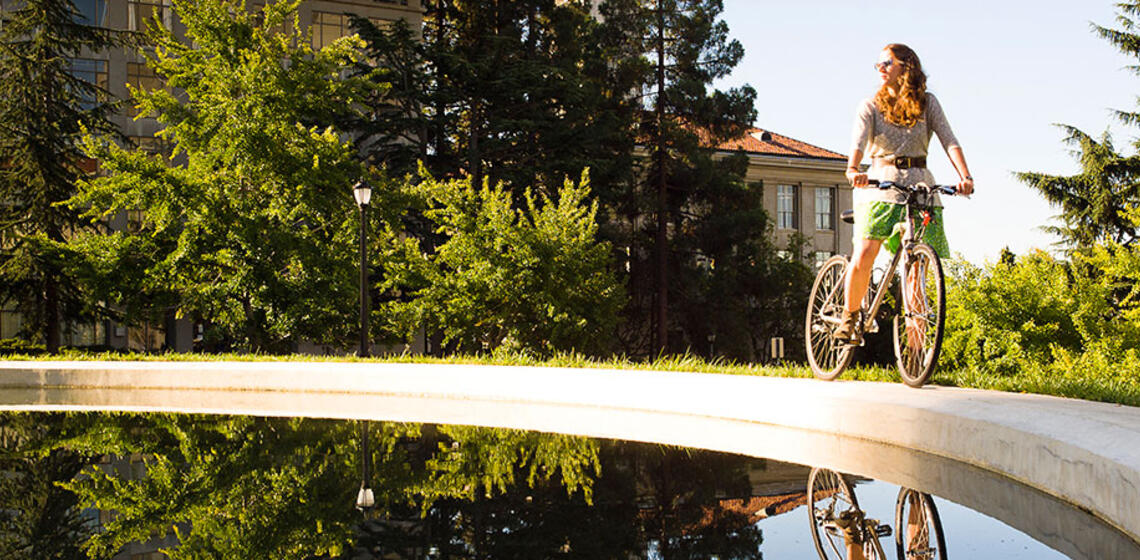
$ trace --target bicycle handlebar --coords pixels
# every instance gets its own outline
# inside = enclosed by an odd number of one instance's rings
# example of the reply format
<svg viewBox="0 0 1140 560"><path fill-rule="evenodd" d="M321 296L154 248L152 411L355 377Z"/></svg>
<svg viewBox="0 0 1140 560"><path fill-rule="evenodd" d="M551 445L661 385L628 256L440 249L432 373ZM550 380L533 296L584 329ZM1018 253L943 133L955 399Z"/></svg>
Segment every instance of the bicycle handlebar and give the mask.
<svg viewBox="0 0 1140 560"><path fill-rule="evenodd" d="M903 185L890 181L881 181L874 179L869 179L867 184L877 186L879 189L884 190L893 188L905 192L924 192L929 193L934 192L938 192L949 195L955 195L957 192L957 185L938 185L928 186L910 185L912 186Z"/></svg>

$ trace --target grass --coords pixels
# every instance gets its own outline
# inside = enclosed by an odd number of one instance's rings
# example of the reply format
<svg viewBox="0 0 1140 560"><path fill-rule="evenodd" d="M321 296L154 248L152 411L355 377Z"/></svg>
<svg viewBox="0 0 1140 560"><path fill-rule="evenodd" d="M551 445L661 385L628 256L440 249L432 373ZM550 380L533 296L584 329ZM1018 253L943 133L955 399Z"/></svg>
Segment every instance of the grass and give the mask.
<svg viewBox="0 0 1140 560"><path fill-rule="evenodd" d="M577 354L565 354L543 359L528 355L499 353L483 356L460 355L443 358L408 355L362 358L350 356L276 355L241 354L135 354L65 351L54 355L31 355L13 354L4 358L9 361L27 360L36 361L66 360L85 361L142 361L209 362L232 361L257 362L354 362L452 364L557 367L601 369L669 371L798 378L811 378L812 374L806 366L798 364L774 366L736 363L722 360L709 361L692 355L669 356L650 361L642 361L621 357L600 360ZM937 371L933 384L1009 392L1042 394L1140 407L1140 379L1110 378L1073 372L1065 376L1048 375L1040 372L1009 375L997 375L973 369L955 371ZM898 374L893 368L853 366L843 373L840 379L885 382L900 382Z"/></svg>

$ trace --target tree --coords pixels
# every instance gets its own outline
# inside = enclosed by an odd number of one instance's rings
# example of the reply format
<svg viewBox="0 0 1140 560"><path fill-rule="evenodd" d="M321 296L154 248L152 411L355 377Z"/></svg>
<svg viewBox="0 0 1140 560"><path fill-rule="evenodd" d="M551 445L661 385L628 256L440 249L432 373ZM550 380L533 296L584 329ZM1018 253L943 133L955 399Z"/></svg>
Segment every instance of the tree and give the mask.
<svg viewBox="0 0 1140 560"><path fill-rule="evenodd" d="M615 180L626 178L632 144L627 103L600 78L607 72L607 59L596 40L601 26L590 15L588 1L522 0L505 1L436 0L425 2L422 40L400 22L381 30L365 18L354 18L354 27L367 43L367 57L357 71L391 83L393 87L370 101L372 112L354 130L364 138L361 144L370 161L386 165L396 175L415 173L418 157L435 177L447 178L470 174L478 186L485 177L493 184L505 183L516 195L539 185L554 187L590 166L596 191L605 192Z"/></svg>
<svg viewBox="0 0 1140 560"><path fill-rule="evenodd" d="M1105 241L1130 244L1136 240L1138 233L1135 225L1126 219L1123 212L1129 205L1140 202L1140 156L1126 157L1116 152L1110 137L1106 132L1098 141L1075 127L1060 125L1068 134L1064 142L1077 148L1071 152L1080 163L1081 172L1072 176L1060 176L1031 172L1015 173L1018 179L1037 190L1052 204L1060 207L1063 227L1050 226L1043 228L1061 237L1060 244L1071 250L1087 249L1097 243Z"/></svg>
<svg viewBox="0 0 1140 560"><path fill-rule="evenodd" d="M1049 227L1045 229L1061 236L1061 244L1073 250L1091 247L1095 243L1105 241L1130 245L1137 240L1138 229L1123 216L1127 208L1140 202L1140 155L1124 156L1116 151L1107 132L1098 140L1072 126L1060 125L1067 135L1064 142L1077 148L1072 152L1081 165L1081 173L1068 177L1029 172L1016 173L1019 179L1042 193L1049 202L1060 207L1064 227ZM1140 1L1117 3L1119 29L1092 24L1093 32L1127 55L1140 59L1140 34L1136 33L1136 17L1140 16ZM1122 123L1132 126L1140 125L1140 113L1118 110L1114 113ZM1129 67L1132 72L1140 74L1140 64ZM1133 149L1140 150L1140 139L1133 143Z"/></svg>
<svg viewBox="0 0 1140 560"><path fill-rule="evenodd" d="M504 185L474 187L473 178L439 181L427 178L415 188L421 193L423 213L445 242L427 252L419 240L394 230L387 236L394 241L385 261L385 287L405 294L403 299L384 304L382 312L402 323L395 327L407 336L421 324L444 332L444 342L462 351L479 352L504 348L547 354L558 351L603 352L623 301L620 285L612 272L609 244L597 241L597 202L589 202L589 179L585 173L577 184L567 180L554 198L525 191L522 210L516 210L511 194Z"/></svg>
<svg viewBox="0 0 1140 560"><path fill-rule="evenodd" d="M609 0L600 6L610 49L627 57L624 67L638 77L631 85L645 98L645 110L638 112L637 134L650 154L627 206L629 222L652 224L652 231L638 231L627 243L633 256L646 247L652 248L652 263L635 263L635 286L652 286L651 297L644 292L632 294L635 301L652 300L653 334L651 348L658 352L671 351L668 332L672 324L684 327L686 320L672 321L669 313L693 307L697 300L686 297L682 283L668 278L683 277L705 259L715 258L712 238L696 235L705 220L734 219L746 239L763 237L766 221L761 211L734 212L716 203L741 196L742 180L746 165L743 157L717 158L714 147L724 140L742 134L755 118L754 90L748 86L723 92L709 89L713 80L726 76L744 55L740 42L728 39L728 26L717 18L724 8L720 0ZM642 215L654 216L650 222L641 219ZM688 332L691 343L697 333ZM652 240L638 238L649 233Z"/></svg>
<svg viewBox="0 0 1140 560"><path fill-rule="evenodd" d="M115 131L107 117L116 105L102 86L86 80L75 70L78 56L129 43L130 35L88 25L70 0L27 0L0 11L0 173L0 271L0 306L14 305L24 315L30 338L42 340L50 353L59 350L64 320L79 317L92 310L92 298L84 292L75 263L80 262L66 244L69 234L89 226L73 209L63 204L75 191L77 181L91 173L91 163L78 146L84 130L109 134Z"/></svg>
<svg viewBox="0 0 1140 560"><path fill-rule="evenodd" d="M84 182L71 204L94 219L125 210L141 209L144 217L138 232L120 232L80 245L92 260L118 263L128 256L143 275L143 290L174 292L177 315L203 320L215 330L206 334L252 351L289 351L301 338L329 345L351 341L356 293L354 242L358 225L350 186L365 174L351 145L331 123L344 121L375 85L361 78L340 78L355 60L360 44L356 37L345 37L319 51L313 51L296 24L297 0L269 3L260 14L249 14L239 0L210 0L176 4L175 9L187 32L182 40L158 24L149 31L154 50L146 60L164 82L164 89L132 92L142 113L153 114L164 127L159 134L174 146L172 158L124 149L94 137L85 143L89 154L101 161L106 176ZM384 208L385 180L373 175L374 207Z"/></svg>
<svg viewBox="0 0 1140 560"><path fill-rule="evenodd" d="M657 342L668 327L681 332L670 351L682 351L687 344L703 349L709 332L720 332L729 355L753 359L757 344L746 333L766 336L788 332L783 317L803 314L782 305L772 321L770 301L788 302L806 293L805 268L782 266L770 241L770 226L757 189L742 183L748 160L742 155L722 158L712 146L742 133L755 117L750 86L724 92L712 90L709 84L731 71L744 52L738 42L729 40L720 1L608 0L597 5L601 18L591 17L589 2L437 0L425 3L423 43L398 25L382 31L363 20L355 21L373 62L358 70L394 84L382 97L373 98L373 112L357 130L368 157L400 175L409 173L416 157L438 178L470 177L477 187L484 179L511 192L515 206L522 207L527 188L549 197L563 180L590 166L591 189L599 203L599 236L611 243L627 275L630 300L620 338L623 352L645 355L658 350L648 328L657 308ZM412 211L404 217L403 230L429 249L445 241L422 216ZM725 312L714 327L707 326L709 302Z"/></svg>

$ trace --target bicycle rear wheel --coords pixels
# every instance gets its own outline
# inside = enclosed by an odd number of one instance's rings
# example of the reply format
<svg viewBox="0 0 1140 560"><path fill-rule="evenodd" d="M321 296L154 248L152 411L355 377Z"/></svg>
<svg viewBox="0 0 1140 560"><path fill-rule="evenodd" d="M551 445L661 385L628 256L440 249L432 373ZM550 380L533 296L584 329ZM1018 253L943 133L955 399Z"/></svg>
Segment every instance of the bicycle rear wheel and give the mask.
<svg viewBox="0 0 1140 560"><path fill-rule="evenodd" d="M901 276L901 299L899 311L894 320L893 337L897 365L903 382L912 387L921 387L930 379L936 367L942 340L945 315L945 293L943 273L939 258L933 249L928 245L920 243L908 248Z"/></svg>
<svg viewBox="0 0 1140 560"><path fill-rule="evenodd" d="M857 510L858 506L854 493L843 475L830 469L813 468L808 480L808 491L807 495L809 514L811 518L813 542L821 560L846 560L847 556L843 532L833 523L839 514L848 510Z"/></svg>
<svg viewBox="0 0 1140 560"><path fill-rule="evenodd" d="M823 380L834 380L850 363L854 348L849 344L840 343L832 335L840 323L845 305L844 281L847 267L847 260L845 256L836 255L827 260L820 269L814 282L809 299L805 329L805 340L808 362L815 376Z"/></svg>
<svg viewBox="0 0 1140 560"><path fill-rule="evenodd" d="M895 520L895 541L898 560L946 560L947 556L942 524L932 497L928 494L902 487L897 500Z"/></svg>

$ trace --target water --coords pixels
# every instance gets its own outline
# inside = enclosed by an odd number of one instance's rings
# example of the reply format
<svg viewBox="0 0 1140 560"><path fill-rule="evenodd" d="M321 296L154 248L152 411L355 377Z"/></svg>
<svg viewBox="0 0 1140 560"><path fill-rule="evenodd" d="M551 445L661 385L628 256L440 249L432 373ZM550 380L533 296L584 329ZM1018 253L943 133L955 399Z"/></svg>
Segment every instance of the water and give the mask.
<svg viewBox="0 0 1140 560"><path fill-rule="evenodd" d="M670 446L476 427L236 416L105 413L0 413L0 558L44 557L81 551L96 557L142 558L159 551L208 558L631 558L816 559L806 493L810 467L774 460ZM976 484L981 493L1003 501L1004 522L939 496L933 497L942 521L948 558L1013 559L1140 557L1140 547L1095 519L1030 489L1021 489L1014 500L1004 496L1006 483L979 473ZM853 475L847 477L865 515L893 524L898 486ZM1061 535L1033 520L1044 513L1080 535ZM362 512L355 507L362 485L373 491L375 506ZM894 558L893 538L882 539L888 558ZM1040 528L1032 536L1010 525ZM364 428L368 435L368 454L362 454ZM1020 512L1010 503L1029 504Z"/></svg>

